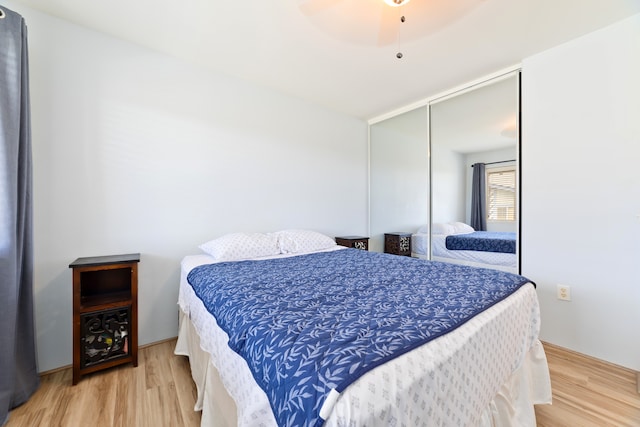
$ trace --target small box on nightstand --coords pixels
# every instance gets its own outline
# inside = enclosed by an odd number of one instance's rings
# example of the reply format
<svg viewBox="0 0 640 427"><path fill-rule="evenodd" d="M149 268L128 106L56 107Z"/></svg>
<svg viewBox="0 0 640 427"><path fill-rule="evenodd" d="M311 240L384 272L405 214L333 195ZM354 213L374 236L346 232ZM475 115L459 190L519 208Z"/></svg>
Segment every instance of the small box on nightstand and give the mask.
<svg viewBox="0 0 640 427"><path fill-rule="evenodd" d="M338 245L364 250L368 250L368 242L369 238L360 236L344 236L342 237L335 237L336 242Z"/></svg>

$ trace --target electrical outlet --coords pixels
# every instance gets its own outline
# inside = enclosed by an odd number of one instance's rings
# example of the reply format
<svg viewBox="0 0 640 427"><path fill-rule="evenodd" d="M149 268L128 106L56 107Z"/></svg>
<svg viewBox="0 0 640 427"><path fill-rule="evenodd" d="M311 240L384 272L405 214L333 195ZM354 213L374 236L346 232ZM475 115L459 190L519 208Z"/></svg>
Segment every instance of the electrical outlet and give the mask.
<svg viewBox="0 0 640 427"><path fill-rule="evenodd" d="M557 297L559 300L570 301L571 301L571 293L570 286L557 284Z"/></svg>

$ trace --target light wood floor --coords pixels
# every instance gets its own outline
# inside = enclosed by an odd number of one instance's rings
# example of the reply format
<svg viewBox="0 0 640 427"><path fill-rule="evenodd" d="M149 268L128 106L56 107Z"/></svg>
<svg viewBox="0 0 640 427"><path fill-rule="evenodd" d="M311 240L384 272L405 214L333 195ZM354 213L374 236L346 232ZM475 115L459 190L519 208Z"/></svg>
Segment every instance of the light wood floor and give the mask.
<svg viewBox="0 0 640 427"><path fill-rule="evenodd" d="M553 395L553 405L536 405L537 427L604 427L608 426L623 427L640 427L640 395L637 382L637 372L604 362L546 343L544 345L550 370Z"/></svg>
<svg viewBox="0 0 640 427"><path fill-rule="evenodd" d="M84 376L76 386L72 386L72 373L71 368L42 376L40 387L28 402L13 411L5 427L33 427L37 426L58 427L130 427L199 426L200 414L193 411L196 397L195 386L192 381L187 357L173 355L176 339L139 349L138 368L128 364Z"/></svg>
<svg viewBox="0 0 640 427"><path fill-rule="evenodd" d="M187 358L173 355L175 340L139 349L139 367L123 366L84 376L76 387L71 385L71 368L42 376L40 388L28 402L12 412L6 427L62 426L95 427L112 426L199 427L200 415L192 410L195 402L195 387L192 382ZM554 405L536 406L538 427L567 427L640 426L640 395L637 391L636 372L605 363L553 346L545 344L551 374Z"/></svg>

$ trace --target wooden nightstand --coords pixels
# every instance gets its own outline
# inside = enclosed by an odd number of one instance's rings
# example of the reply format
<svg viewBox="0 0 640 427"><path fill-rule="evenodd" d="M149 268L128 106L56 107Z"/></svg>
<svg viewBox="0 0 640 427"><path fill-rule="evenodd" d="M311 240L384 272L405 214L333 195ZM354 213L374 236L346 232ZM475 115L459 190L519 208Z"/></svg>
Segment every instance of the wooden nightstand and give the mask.
<svg viewBox="0 0 640 427"><path fill-rule="evenodd" d="M384 244L384 252L387 253L404 256L411 256L411 233L393 232L389 233L385 233Z"/></svg>
<svg viewBox="0 0 640 427"><path fill-rule="evenodd" d="M336 242L338 245L364 250L368 250L368 242L369 238L361 236L344 236L342 237L335 237Z"/></svg>
<svg viewBox="0 0 640 427"><path fill-rule="evenodd" d="M134 366L138 366L137 308L138 266L140 254L132 254L79 258L68 266L73 269L73 385L77 384L82 375L125 363L131 362Z"/></svg>

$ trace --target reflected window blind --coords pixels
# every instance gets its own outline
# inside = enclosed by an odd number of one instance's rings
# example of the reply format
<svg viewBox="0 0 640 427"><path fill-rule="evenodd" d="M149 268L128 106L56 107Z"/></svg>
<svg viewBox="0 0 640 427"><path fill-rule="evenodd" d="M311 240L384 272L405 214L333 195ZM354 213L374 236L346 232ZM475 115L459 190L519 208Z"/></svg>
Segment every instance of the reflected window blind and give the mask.
<svg viewBox="0 0 640 427"><path fill-rule="evenodd" d="M500 168L499 170L487 171L486 175L487 179L487 219L490 221L515 221L516 203L516 173L515 168L511 169Z"/></svg>

